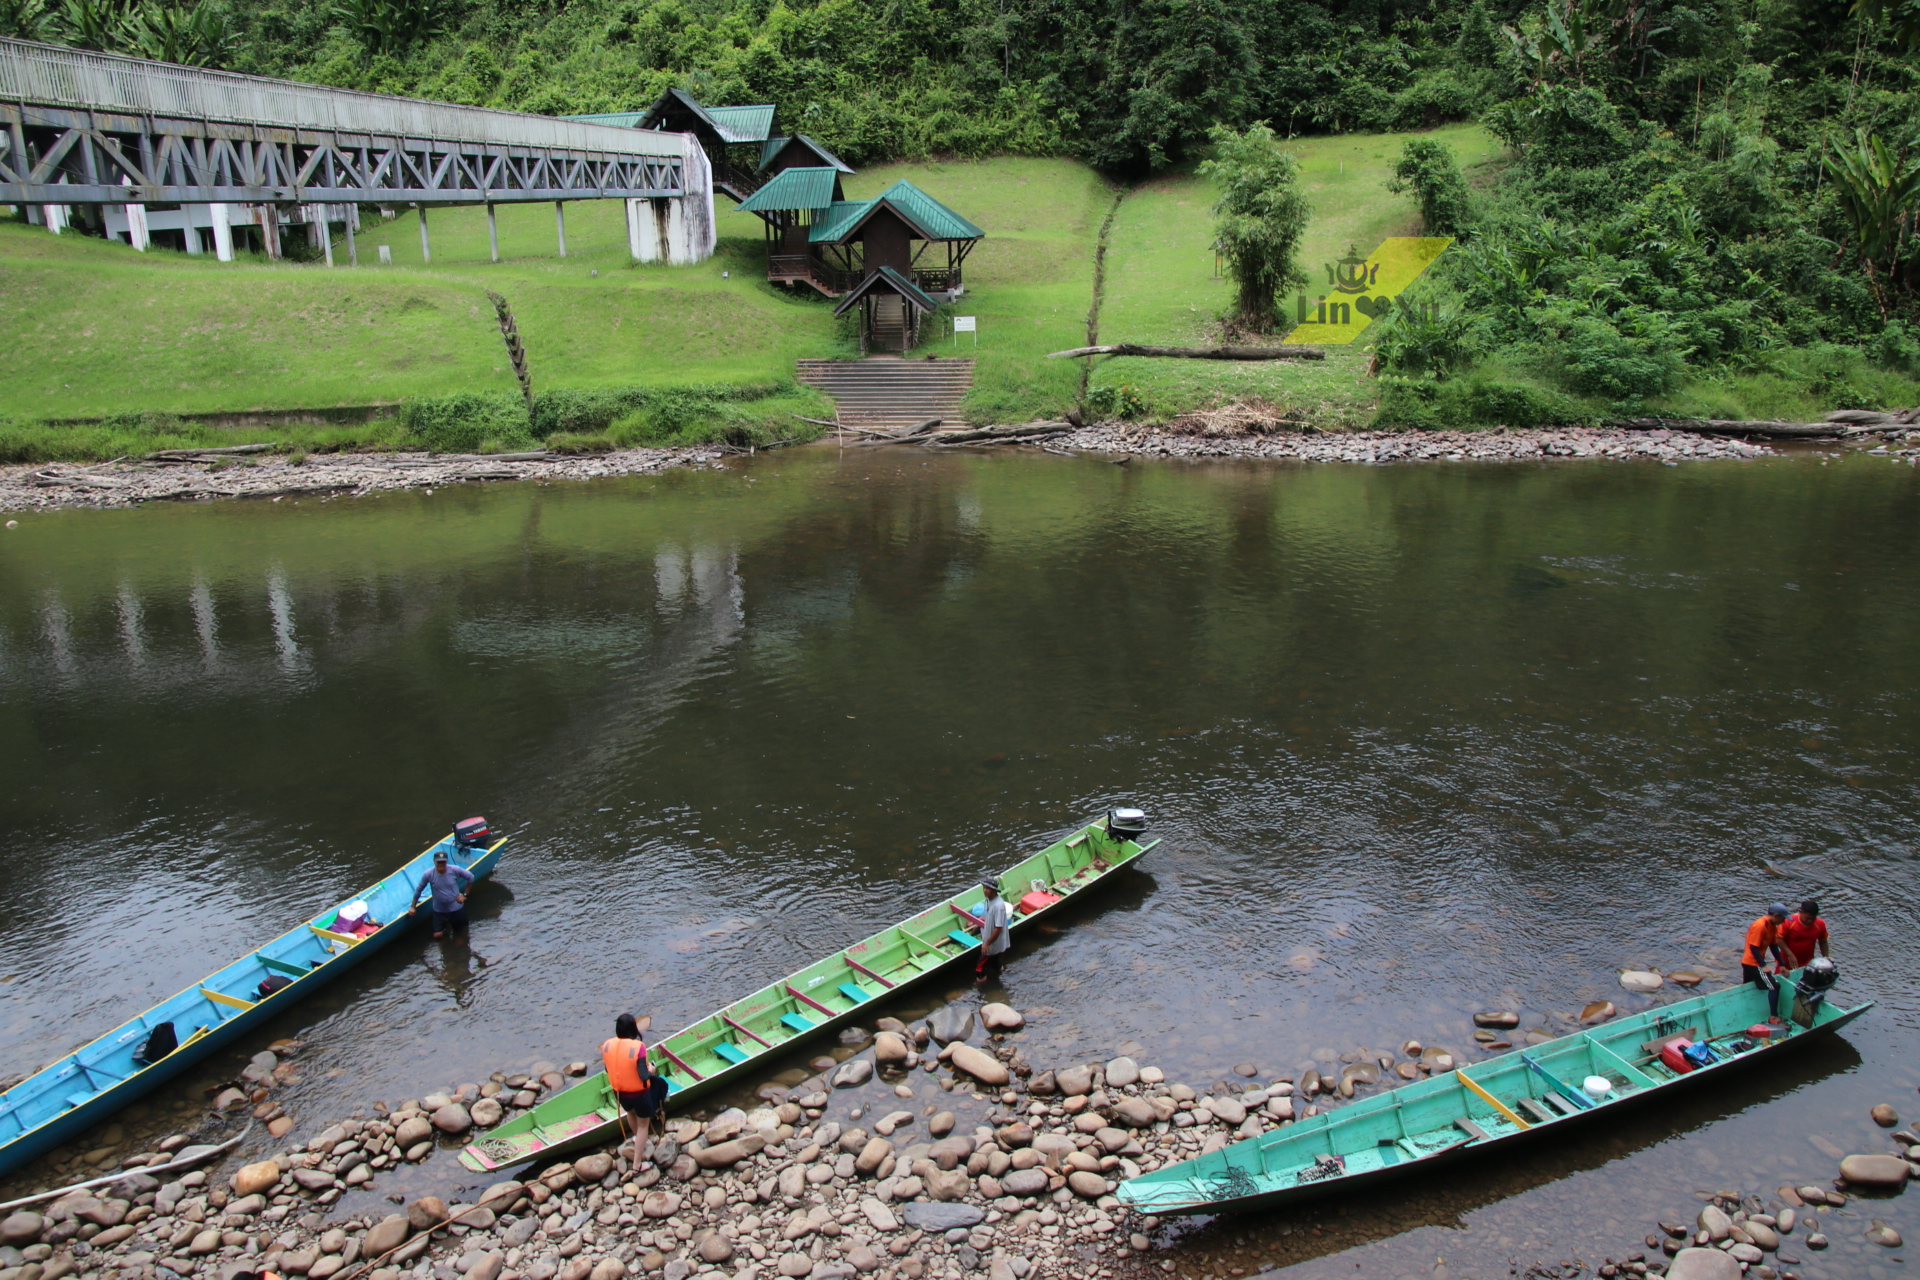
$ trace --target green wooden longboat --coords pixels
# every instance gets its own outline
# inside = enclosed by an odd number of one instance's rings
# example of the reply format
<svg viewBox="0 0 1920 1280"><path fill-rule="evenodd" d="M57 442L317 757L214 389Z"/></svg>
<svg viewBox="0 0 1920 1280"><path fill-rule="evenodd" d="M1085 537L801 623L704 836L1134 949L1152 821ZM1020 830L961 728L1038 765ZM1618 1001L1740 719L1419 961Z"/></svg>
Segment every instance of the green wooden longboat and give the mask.
<svg viewBox="0 0 1920 1280"><path fill-rule="evenodd" d="M1766 994L1750 985L1682 1000L1394 1089L1123 1182L1115 1194L1125 1207L1156 1215L1243 1211L1356 1188L1409 1172L1433 1173L1455 1160L1547 1130L1566 1135L1570 1126L1642 1100L1657 1092L1725 1078L1724 1073L1836 1031L1872 1007L1871 1000L1851 1008L1794 1001L1795 1015L1769 1041L1747 1036L1748 1029L1767 1020ZM1678 1034L1710 1045L1715 1061L1681 1073L1662 1063L1658 1049ZM1604 1077L1611 1087L1602 1101L1594 1101L1582 1086L1592 1076Z"/></svg>
<svg viewBox="0 0 1920 1280"><path fill-rule="evenodd" d="M774 983L649 1046L652 1066L667 1080L672 1100L735 1081L752 1070L755 1059L843 1025L871 1004L971 954L979 945L976 911L984 896L978 885ZM1031 922L1139 859L1160 841L1138 842L1146 828L1138 810L1118 809L1007 870L997 879L1002 893L1014 907L1012 932L1022 932ZM465 1148L459 1158L468 1169L484 1172L613 1140L619 1136L619 1111L603 1071L532 1107ZM1051 895L1052 902L1028 895Z"/></svg>

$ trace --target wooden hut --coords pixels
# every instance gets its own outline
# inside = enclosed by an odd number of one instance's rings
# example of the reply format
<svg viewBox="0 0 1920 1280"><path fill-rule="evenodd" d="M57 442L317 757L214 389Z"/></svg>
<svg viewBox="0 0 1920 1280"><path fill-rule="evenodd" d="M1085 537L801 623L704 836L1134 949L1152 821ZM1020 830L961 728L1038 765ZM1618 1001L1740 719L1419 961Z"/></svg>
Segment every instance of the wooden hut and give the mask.
<svg viewBox="0 0 1920 1280"><path fill-rule="evenodd" d="M840 196L840 170L822 166L788 168L776 174L739 209L759 215L767 226L770 282L809 285L829 297L842 297L879 267L888 267L924 293L943 302L963 293L962 265L985 232L904 179L869 201L848 201Z"/></svg>
<svg viewBox="0 0 1920 1280"><path fill-rule="evenodd" d="M841 300L833 313L838 316L855 307L860 309L859 335L862 356L877 351L906 353L917 343L923 321L938 307L935 299L891 266L882 265L870 271Z"/></svg>
<svg viewBox="0 0 1920 1280"><path fill-rule="evenodd" d="M774 104L715 107L704 106L682 90L669 89L646 111L636 115L634 127L695 134L707 154L712 169L714 188L741 202L752 196L761 184L760 172L768 143L778 138Z"/></svg>

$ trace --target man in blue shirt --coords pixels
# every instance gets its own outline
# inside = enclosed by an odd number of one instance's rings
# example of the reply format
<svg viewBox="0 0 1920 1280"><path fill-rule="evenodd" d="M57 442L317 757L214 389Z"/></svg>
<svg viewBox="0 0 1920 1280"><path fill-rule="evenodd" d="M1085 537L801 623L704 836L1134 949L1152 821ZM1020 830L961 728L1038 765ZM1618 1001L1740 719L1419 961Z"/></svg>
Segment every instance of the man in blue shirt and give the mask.
<svg viewBox="0 0 1920 1280"><path fill-rule="evenodd" d="M421 892L431 888L433 936L437 941L453 929L467 927L468 920L464 907L467 888L474 882L474 876L467 868L451 864L444 849L435 852L433 868L424 873L416 887L409 910L417 908Z"/></svg>

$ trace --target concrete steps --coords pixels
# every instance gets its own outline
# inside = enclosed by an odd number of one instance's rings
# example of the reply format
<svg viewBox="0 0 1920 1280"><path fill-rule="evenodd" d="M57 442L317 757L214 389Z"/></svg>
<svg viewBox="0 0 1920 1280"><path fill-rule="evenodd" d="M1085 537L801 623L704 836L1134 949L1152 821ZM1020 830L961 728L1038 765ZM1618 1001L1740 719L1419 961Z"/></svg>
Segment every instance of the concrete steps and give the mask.
<svg viewBox="0 0 1920 1280"><path fill-rule="evenodd" d="M798 360L797 379L818 388L835 401L840 421L848 425L879 429L909 426L936 416L949 426L960 424L958 405L972 384L973 359L912 358L877 356L859 360Z"/></svg>

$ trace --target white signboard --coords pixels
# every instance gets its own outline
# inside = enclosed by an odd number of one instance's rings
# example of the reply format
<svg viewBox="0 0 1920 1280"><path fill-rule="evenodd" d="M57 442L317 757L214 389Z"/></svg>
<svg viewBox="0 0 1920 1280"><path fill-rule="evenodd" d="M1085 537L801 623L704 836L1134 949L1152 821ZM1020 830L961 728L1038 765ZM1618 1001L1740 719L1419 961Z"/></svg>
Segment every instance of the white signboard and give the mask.
<svg viewBox="0 0 1920 1280"><path fill-rule="evenodd" d="M952 326L955 343L958 346L958 333L963 332L969 332L974 334L974 345L978 345L977 316L952 316Z"/></svg>

